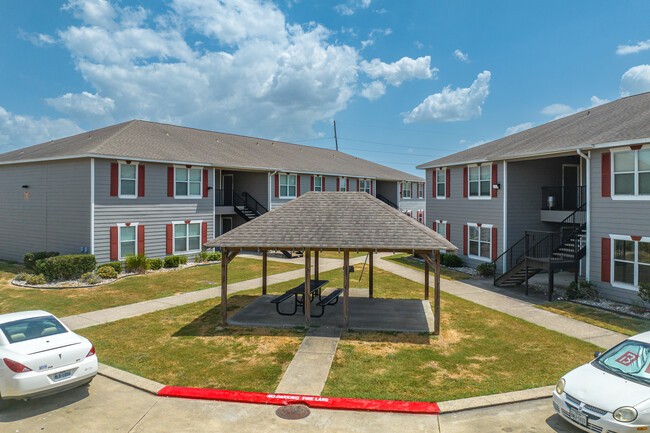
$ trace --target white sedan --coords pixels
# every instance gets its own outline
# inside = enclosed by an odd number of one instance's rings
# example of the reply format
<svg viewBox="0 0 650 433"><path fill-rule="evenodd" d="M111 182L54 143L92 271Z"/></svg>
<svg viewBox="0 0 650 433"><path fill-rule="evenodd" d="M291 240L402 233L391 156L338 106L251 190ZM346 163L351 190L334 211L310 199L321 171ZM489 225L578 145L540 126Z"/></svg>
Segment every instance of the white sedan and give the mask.
<svg viewBox="0 0 650 433"><path fill-rule="evenodd" d="M94 378L98 370L98 363L94 347L89 340L72 332L54 316L44 311L27 311L0 315L0 400L42 397L88 383Z"/></svg>
<svg viewBox="0 0 650 433"><path fill-rule="evenodd" d="M571 371L560 379L553 394L553 405L556 412L563 418L572 424L587 432L606 433L612 432L619 433L650 431L650 331L630 338L602 354L596 352L594 360Z"/></svg>

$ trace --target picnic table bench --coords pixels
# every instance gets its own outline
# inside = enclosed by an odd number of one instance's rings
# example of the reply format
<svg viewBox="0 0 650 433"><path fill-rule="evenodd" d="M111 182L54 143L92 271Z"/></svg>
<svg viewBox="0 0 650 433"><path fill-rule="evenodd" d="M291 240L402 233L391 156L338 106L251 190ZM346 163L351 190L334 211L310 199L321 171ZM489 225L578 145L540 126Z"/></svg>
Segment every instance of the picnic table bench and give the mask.
<svg viewBox="0 0 650 433"><path fill-rule="evenodd" d="M304 314L304 300L305 286L304 282L298 286L291 289L271 300L270 302L275 304L277 312L282 315L295 315L298 307L301 306ZM330 280L311 280L310 285L310 302L317 296L319 297L319 301L321 301L321 290ZM279 309L280 304L293 297L294 299L294 307L293 312L283 312Z"/></svg>
<svg viewBox="0 0 650 433"><path fill-rule="evenodd" d="M322 307L321 313L317 315L312 314L311 317L319 317L323 316L326 306L331 305L335 305L338 301L340 294L343 293L343 289L336 289L331 293L324 298L320 298L318 303L316 305Z"/></svg>

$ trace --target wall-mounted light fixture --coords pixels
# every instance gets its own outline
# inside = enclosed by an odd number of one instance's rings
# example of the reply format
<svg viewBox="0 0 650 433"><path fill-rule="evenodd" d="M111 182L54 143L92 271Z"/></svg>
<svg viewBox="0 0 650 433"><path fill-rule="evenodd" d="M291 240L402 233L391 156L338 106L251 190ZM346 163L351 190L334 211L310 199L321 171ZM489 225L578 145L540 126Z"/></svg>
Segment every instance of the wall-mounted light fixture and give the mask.
<svg viewBox="0 0 650 433"><path fill-rule="evenodd" d="M494 184L493 183L492 188L498 190L500 189L500 184L498 183Z"/></svg>
<svg viewBox="0 0 650 433"><path fill-rule="evenodd" d="M208 186L207 188L208 190L212 190L214 188L212 186Z"/></svg>
<svg viewBox="0 0 650 433"><path fill-rule="evenodd" d="M22 185L23 190L24 189L28 189L30 187L27 185Z"/></svg>

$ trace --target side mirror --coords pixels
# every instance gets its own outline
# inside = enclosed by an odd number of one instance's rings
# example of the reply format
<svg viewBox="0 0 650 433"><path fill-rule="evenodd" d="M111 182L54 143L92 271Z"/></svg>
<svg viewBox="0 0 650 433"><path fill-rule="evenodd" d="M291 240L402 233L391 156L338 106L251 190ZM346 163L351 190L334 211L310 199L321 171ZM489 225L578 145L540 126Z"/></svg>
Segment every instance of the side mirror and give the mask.
<svg viewBox="0 0 650 433"><path fill-rule="evenodd" d="M595 359L601 356L601 352L600 351L596 351L594 354L594 359Z"/></svg>

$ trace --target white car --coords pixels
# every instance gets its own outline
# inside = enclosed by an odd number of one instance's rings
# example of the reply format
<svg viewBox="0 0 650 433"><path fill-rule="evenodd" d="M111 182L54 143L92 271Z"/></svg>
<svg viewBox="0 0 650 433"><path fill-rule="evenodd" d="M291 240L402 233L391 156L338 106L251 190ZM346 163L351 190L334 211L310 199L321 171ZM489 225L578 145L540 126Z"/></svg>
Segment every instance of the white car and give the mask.
<svg viewBox="0 0 650 433"><path fill-rule="evenodd" d="M571 371L560 379L553 394L553 405L556 412L565 420L587 432L606 433L623 433L645 431L650 431L650 331L630 338L602 354L596 352L594 360Z"/></svg>
<svg viewBox="0 0 650 433"><path fill-rule="evenodd" d="M98 370L98 362L94 347L89 340L74 333L50 313L43 311L27 311L0 315L0 401L10 399L25 399L46 396L88 383L94 378Z"/></svg>

